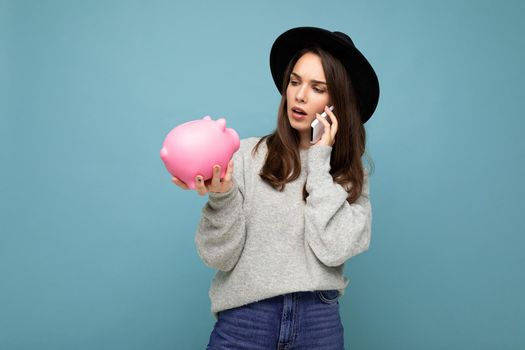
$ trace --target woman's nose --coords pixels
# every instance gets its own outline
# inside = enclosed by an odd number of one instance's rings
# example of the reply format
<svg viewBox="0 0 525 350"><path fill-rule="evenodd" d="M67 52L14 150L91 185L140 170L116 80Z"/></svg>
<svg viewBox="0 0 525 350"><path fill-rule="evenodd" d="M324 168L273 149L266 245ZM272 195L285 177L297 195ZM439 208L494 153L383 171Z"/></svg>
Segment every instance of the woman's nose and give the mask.
<svg viewBox="0 0 525 350"><path fill-rule="evenodd" d="M303 86L297 90L296 96L296 100L300 102L306 102L305 91L305 87Z"/></svg>

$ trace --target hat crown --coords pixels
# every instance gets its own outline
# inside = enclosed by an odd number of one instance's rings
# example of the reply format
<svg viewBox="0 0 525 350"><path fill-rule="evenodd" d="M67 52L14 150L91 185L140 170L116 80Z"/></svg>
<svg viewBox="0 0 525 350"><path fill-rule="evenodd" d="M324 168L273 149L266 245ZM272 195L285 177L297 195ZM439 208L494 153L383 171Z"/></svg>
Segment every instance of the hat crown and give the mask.
<svg viewBox="0 0 525 350"><path fill-rule="evenodd" d="M351 46L355 47L354 43L353 42L350 37L346 34L338 31L334 31L333 34L340 38L344 41L351 45Z"/></svg>

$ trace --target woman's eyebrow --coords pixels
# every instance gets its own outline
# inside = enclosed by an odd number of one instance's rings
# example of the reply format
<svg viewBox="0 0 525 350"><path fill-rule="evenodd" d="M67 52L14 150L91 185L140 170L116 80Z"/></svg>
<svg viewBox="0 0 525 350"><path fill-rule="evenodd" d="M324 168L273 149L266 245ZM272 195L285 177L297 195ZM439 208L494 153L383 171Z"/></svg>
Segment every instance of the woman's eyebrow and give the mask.
<svg viewBox="0 0 525 350"><path fill-rule="evenodd" d="M327 83L322 81L316 80L311 80L312 83L321 84L327 85L325 84ZM300 79L301 79L301 76L294 72L292 72L291 75L293 75Z"/></svg>

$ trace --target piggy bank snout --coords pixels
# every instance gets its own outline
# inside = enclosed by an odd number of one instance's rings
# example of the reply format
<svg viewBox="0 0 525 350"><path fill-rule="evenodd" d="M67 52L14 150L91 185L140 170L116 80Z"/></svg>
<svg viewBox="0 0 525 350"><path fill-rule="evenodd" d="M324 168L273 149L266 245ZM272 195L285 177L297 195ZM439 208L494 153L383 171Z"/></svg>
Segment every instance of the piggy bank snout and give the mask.
<svg viewBox="0 0 525 350"><path fill-rule="evenodd" d="M168 152L166 147L162 147L161 152L160 150L160 155L161 159L165 161L166 159L167 161L168 156Z"/></svg>

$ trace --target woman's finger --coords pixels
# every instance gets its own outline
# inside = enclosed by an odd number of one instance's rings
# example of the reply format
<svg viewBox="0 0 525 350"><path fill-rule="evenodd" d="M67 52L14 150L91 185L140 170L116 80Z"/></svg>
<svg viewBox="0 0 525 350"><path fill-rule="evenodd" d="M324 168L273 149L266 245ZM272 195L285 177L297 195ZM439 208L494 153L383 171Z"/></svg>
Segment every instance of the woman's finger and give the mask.
<svg viewBox="0 0 525 350"><path fill-rule="evenodd" d="M213 168L213 175L211 183L211 187L210 190L214 191L218 191L220 188L220 173L221 169L219 165L215 165Z"/></svg>
<svg viewBox="0 0 525 350"><path fill-rule="evenodd" d="M177 186L181 187L181 188L186 190L190 188L184 183L184 182L177 178L173 176L172 178L172 182L174 182Z"/></svg>
<svg viewBox="0 0 525 350"><path fill-rule="evenodd" d="M223 188L221 189L225 192L228 192L233 186L232 178L233 170L233 160L231 159L228 164L228 165L224 179L222 185Z"/></svg>
<svg viewBox="0 0 525 350"><path fill-rule="evenodd" d="M333 111L331 111L326 105L325 110L330 117L332 123L330 127L331 137L334 138L335 138L335 134L337 133L338 127L338 121L336 116Z"/></svg>
<svg viewBox="0 0 525 350"><path fill-rule="evenodd" d="M224 182L226 183L232 181L233 167L233 159L231 159L228 164L227 170L224 178Z"/></svg>
<svg viewBox="0 0 525 350"><path fill-rule="evenodd" d="M196 191L202 196L206 194L208 190L207 189L204 183L202 176L198 175L196 178Z"/></svg>

